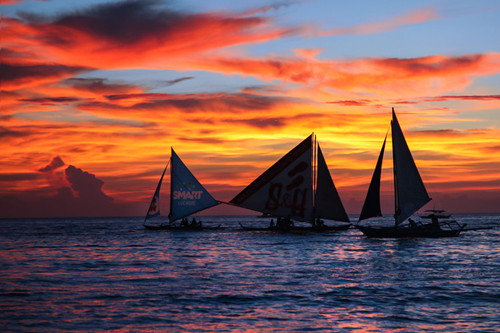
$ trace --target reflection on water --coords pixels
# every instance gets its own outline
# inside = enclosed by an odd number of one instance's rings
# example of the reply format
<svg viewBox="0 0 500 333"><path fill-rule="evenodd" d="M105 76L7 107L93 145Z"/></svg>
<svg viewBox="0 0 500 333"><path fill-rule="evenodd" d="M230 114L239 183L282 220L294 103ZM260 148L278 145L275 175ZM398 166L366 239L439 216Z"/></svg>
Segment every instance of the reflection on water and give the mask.
<svg viewBox="0 0 500 333"><path fill-rule="evenodd" d="M500 326L499 300L500 295L499 216L479 216L469 215L462 218L470 225L493 225L496 229L467 232L458 238L440 239L367 239L354 229L339 233L298 235L267 232L241 232L238 222L250 225L267 224L264 220L251 217L206 217L204 224L222 225L226 228L215 231L187 232L149 231L142 229L141 219L0 220L0 326L3 331L114 330L187 332L236 331L257 331L262 332L293 331L424 332L489 331Z"/></svg>

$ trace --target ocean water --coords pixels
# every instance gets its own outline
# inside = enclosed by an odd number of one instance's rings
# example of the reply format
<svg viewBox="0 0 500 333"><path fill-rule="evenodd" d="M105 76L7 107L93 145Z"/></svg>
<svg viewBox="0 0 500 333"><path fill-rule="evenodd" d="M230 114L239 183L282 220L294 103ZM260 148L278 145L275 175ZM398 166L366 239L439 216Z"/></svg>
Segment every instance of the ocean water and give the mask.
<svg viewBox="0 0 500 333"><path fill-rule="evenodd" d="M463 232L458 238L428 239L367 239L356 229L330 234L289 234L242 231L237 223L254 226L267 224L267 220L250 216L212 217L201 218L205 225L221 225L222 229L206 231L147 231L142 226L142 218L38 219L0 220L0 332L11 332L117 331L172 332L415 332L500 332L500 215L456 215L456 219L473 227L494 227L492 229Z"/></svg>

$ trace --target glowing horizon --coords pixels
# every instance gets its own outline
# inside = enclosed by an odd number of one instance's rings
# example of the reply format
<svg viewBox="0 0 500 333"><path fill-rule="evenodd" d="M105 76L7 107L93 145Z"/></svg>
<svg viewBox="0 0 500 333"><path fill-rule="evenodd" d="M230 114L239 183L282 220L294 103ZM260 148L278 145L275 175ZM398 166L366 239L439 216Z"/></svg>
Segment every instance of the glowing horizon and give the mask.
<svg viewBox="0 0 500 333"><path fill-rule="evenodd" d="M317 135L335 183L349 215L359 213L384 136L389 128L391 108L395 109L414 158L433 201L429 204L455 212L499 212L500 186L500 44L496 35L499 7L492 7L487 1L413 5L394 1L383 6L340 4L325 1L240 4L225 1L168 3L160 1L91 1L72 6L66 1L2 1L1 50L0 135L4 144L0 160L0 217L23 216L65 216L73 211L78 216L144 214L172 147L216 200L227 201L313 131ZM392 181L390 147L386 152L382 182L383 213L391 213ZM224 213L224 206L213 212Z"/></svg>

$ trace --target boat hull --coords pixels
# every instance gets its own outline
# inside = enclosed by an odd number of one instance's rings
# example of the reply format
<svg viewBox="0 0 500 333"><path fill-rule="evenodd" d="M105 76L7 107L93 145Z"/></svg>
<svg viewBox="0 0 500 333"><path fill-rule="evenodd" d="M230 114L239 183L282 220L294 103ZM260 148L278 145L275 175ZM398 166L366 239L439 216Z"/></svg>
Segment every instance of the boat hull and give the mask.
<svg viewBox="0 0 500 333"><path fill-rule="evenodd" d="M240 223L241 228L246 231L262 231L285 232L297 233L306 232L315 232L326 233L331 232L344 231L350 228L351 224L342 225L336 226L332 226L298 227L296 226L288 228L270 227L249 227L245 226Z"/></svg>
<svg viewBox="0 0 500 333"><path fill-rule="evenodd" d="M427 228L417 228L395 227L370 227L366 226L356 225L355 227L360 230L363 234L369 238L410 238L421 237L430 238L453 237L458 237L463 228L452 230L435 229Z"/></svg>
<svg viewBox="0 0 500 333"><path fill-rule="evenodd" d="M220 225L215 227L195 226L184 226L164 225L144 225L144 227L148 230L161 230L182 231L197 231L210 230L219 229Z"/></svg>

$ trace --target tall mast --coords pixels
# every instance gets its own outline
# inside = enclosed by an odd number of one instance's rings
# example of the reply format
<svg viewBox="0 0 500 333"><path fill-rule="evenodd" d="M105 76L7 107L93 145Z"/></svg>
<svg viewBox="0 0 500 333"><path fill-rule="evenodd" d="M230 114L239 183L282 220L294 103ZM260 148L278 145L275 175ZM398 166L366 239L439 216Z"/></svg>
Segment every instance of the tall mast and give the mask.
<svg viewBox="0 0 500 333"><path fill-rule="evenodd" d="M316 135L314 135L313 146L312 165L312 170L313 174L312 176L313 180L312 184L313 188L313 193L317 192L316 191L317 185L317 139ZM313 196L313 207L314 205L314 200L315 202L314 194Z"/></svg>
<svg viewBox="0 0 500 333"><path fill-rule="evenodd" d="M392 123L393 159L395 195L395 215L394 213L396 227L432 199L428 195L428 194L407 144L393 108Z"/></svg>
<svg viewBox="0 0 500 333"><path fill-rule="evenodd" d="M391 121L391 129L392 143L393 163L394 195L394 212L395 226L397 227L398 223L397 216L399 216L399 212L398 193L398 183L397 185L398 180L397 173L398 175L397 168L397 164L395 156L395 145L393 125L395 112L394 114L394 108L392 108L392 112L393 118Z"/></svg>
<svg viewBox="0 0 500 333"><path fill-rule="evenodd" d="M317 181L318 177L317 176L317 139L316 135L314 135L313 148L312 165L313 179L312 183L313 197L313 209L312 220L309 222L313 223L315 218L316 212L316 201Z"/></svg>
<svg viewBox="0 0 500 333"><path fill-rule="evenodd" d="M169 210L170 210L168 215L169 219L169 223L173 222L170 219L172 213L173 201L173 167L171 167L170 170L170 205ZM171 147L171 151L170 164L172 161L173 151L173 147Z"/></svg>

